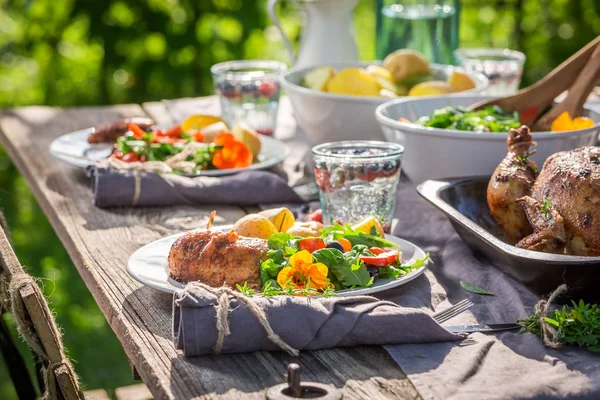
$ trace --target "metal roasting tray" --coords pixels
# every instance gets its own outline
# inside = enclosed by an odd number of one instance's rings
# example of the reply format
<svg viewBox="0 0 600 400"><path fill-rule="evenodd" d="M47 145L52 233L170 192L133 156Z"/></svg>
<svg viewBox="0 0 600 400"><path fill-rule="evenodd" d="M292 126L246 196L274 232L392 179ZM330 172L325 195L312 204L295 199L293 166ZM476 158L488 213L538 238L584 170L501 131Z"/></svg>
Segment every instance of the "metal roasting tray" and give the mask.
<svg viewBox="0 0 600 400"><path fill-rule="evenodd" d="M521 282L532 291L541 296L547 295L562 283L566 283L569 289L567 293L561 300L565 302L582 299L589 302L600 302L600 257L593 257L561 255L538 252L522 249L506 243L499 227L490 215L486 194L489 177L477 177L426 181L417 186L419 194L447 215L457 233L472 250L487 257L491 263L510 276Z"/></svg>

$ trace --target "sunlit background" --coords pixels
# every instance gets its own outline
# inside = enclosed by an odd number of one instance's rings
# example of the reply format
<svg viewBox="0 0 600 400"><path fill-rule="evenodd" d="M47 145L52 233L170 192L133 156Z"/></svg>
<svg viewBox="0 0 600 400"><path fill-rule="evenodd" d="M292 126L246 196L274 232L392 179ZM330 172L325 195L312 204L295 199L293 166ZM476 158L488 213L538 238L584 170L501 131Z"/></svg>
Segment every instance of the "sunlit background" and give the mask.
<svg viewBox="0 0 600 400"><path fill-rule="evenodd" d="M29 105L77 106L143 102L171 98L211 94L210 65L230 59L263 58L288 61L279 33L269 22L264 0L0 0L0 107L6 108ZM43 278L44 290L64 331L65 344L86 389L104 388L111 392L117 387L134 383L123 351L21 176L0 147L0 207L7 216L17 253L32 274ZM461 47L506 47L522 51L527 57L522 85L533 83L600 33L600 2L596 0L462 0L461 5L460 36ZM372 60L375 53L375 0L361 0L355 10L355 24L361 60ZM297 42L301 31L302 17L290 4L284 4L281 13L285 31ZM0 399L16 398L4 364L0 362Z"/></svg>

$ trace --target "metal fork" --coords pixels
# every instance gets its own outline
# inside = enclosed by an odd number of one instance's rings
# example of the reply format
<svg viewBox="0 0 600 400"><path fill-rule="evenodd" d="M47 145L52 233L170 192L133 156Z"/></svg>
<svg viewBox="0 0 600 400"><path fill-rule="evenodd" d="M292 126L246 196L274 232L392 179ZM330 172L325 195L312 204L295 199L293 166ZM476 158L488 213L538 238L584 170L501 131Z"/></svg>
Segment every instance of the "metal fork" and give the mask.
<svg viewBox="0 0 600 400"><path fill-rule="evenodd" d="M471 308L475 304L468 299L465 299L448 308L432 315L433 319L440 324L449 320L454 317Z"/></svg>

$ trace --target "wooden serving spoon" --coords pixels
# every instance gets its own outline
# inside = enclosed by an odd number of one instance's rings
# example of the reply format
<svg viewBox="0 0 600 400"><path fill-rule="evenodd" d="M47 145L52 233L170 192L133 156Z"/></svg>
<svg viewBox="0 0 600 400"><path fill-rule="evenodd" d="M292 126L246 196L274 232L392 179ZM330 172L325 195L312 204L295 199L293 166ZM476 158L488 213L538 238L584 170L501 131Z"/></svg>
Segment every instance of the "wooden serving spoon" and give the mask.
<svg viewBox="0 0 600 400"><path fill-rule="evenodd" d="M568 112L572 119L582 115L584 103L600 79L600 45L597 45L588 62L582 70L575 81L569 89L567 96L563 101L555 106L535 122L532 127L532 131L549 131L554 120L564 112Z"/></svg>
<svg viewBox="0 0 600 400"><path fill-rule="evenodd" d="M481 109L492 105L496 105L507 111L517 111L521 113L522 122L525 124L531 124L539 115L543 111L552 104L555 98L561 93L568 89L584 67L590 58L595 49L600 43L600 36L589 43L568 59L562 63L538 82L526 88L522 89L515 94L507 97L479 102L469 107L469 109L474 110ZM527 111L526 115L522 114Z"/></svg>

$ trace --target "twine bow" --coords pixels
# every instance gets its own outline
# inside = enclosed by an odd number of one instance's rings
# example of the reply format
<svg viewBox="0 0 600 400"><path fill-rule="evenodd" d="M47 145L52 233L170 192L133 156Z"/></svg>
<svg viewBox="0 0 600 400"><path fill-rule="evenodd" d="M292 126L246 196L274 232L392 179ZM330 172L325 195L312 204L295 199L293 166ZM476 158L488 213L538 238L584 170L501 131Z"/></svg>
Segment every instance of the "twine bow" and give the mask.
<svg viewBox="0 0 600 400"><path fill-rule="evenodd" d="M542 333L542 338L545 345L552 348L560 348L560 343L555 343L554 339L557 333L556 329L546 322L545 318L547 317L549 309L551 305L557 297L563 294L567 291L567 287L565 284L561 284L557 289L555 289L547 300L540 300L534 307L534 314L538 317Z"/></svg>
<svg viewBox="0 0 600 400"><path fill-rule="evenodd" d="M216 354L220 354L222 350L225 338L231 333L229 325L229 312L232 311L231 306L231 298L236 299L244 304L265 330L269 339L275 344L292 356L297 356L300 352L286 343L272 328L263 309L255 302L243 294L232 289L226 286L215 288L199 282L191 282L186 287L184 291L184 296L189 295L188 288L196 286L213 294L217 297L217 301L215 305L216 311L216 323L218 334L216 342L213 350Z"/></svg>

